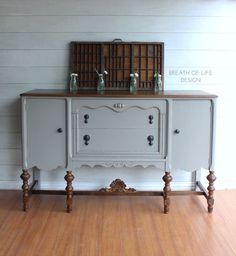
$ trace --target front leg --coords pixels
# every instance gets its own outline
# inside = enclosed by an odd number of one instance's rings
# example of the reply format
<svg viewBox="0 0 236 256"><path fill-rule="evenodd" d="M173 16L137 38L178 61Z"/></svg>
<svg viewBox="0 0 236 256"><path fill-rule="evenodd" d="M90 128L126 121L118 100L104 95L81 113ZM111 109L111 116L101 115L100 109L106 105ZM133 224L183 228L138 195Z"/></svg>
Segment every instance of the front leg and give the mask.
<svg viewBox="0 0 236 256"><path fill-rule="evenodd" d="M207 175L207 179L209 182L209 186L207 187L208 193L207 200L208 208L208 212L211 213L212 213L213 209L214 202L214 198L213 196L215 188L214 185L214 181L216 180L216 176L214 175L214 171L208 171L210 172L208 176Z"/></svg>
<svg viewBox="0 0 236 256"><path fill-rule="evenodd" d="M67 211L68 213L72 211L72 206L73 190L72 182L74 179L74 177L71 170L69 170L64 178L66 180L67 184L66 189L65 187L66 191L67 198L66 201L67 207Z"/></svg>
<svg viewBox="0 0 236 256"><path fill-rule="evenodd" d="M22 176L20 176L23 181L22 189L23 191L23 210L26 211L28 210L29 206L29 186L28 181L30 178L30 174L29 174L27 169L23 169L23 173L20 175Z"/></svg>
<svg viewBox="0 0 236 256"><path fill-rule="evenodd" d="M163 189L163 193L164 205L164 212L165 214L169 212L170 201L170 197L169 199L168 195L171 190L170 185L171 180L172 182L172 175L171 177L170 172L165 172L165 174L162 179L165 183L165 185Z"/></svg>

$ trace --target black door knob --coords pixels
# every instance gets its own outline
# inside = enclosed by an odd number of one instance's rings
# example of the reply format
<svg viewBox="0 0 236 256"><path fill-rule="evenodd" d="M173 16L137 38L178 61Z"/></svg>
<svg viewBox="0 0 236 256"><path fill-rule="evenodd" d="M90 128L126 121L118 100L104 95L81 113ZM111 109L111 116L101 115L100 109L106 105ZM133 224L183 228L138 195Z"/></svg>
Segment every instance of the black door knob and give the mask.
<svg viewBox="0 0 236 256"><path fill-rule="evenodd" d="M89 145L90 136L88 135L84 135L83 140L84 138L84 143L86 146Z"/></svg>
<svg viewBox="0 0 236 256"><path fill-rule="evenodd" d="M154 137L155 136L150 135L147 137L148 143L149 141L149 146L152 146L153 145Z"/></svg>
<svg viewBox="0 0 236 256"><path fill-rule="evenodd" d="M62 133L63 131L63 129L62 128L58 128L57 131L58 133Z"/></svg>
<svg viewBox="0 0 236 256"><path fill-rule="evenodd" d="M179 129L175 129L174 132L175 134L179 134L180 132L180 130Z"/></svg>
<svg viewBox="0 0 236 256"><path fill-rule="evenodd" d="M88 123L89 116L90 115L86 114L84 116L84 123L88 124L86 123Z"/></svg>
<svg viewBox="0 0 236 256"><path fill-rule="evenodd" d="M152 124L153 123L153 119L154 119L153 115L149 115L148 119L149 117L149 124Z"/></svg>

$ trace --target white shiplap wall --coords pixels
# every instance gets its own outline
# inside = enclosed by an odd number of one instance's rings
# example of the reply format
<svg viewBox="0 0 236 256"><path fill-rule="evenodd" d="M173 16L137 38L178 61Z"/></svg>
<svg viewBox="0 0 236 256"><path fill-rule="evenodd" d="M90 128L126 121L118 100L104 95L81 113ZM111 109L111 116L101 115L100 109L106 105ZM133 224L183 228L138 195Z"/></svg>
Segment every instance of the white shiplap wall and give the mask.
<svg viewBox="0 0 236 256"><path fill-rule="evenodd" d="M234 163L235 125L232 118L235 101L232 91L236 85L234 77L236 54L236 1L175 1L145 0L127 1L103 0L99 1L91 0L0 0L0 188L19 188L20 162L20 107L19 94L25 91L36 88L65 88L68 75L68 43L75 40L110 41L116 38L121 38L125 41L165 41L165 89L203 89L219 94L217 128L217 156L216 167L219 187L235 187L236 179L233 171ZM90 188L105 186L113 179L117 177L125 178L128 184L148 189L157 184L153 180L161 182L161 175L151 168L144 170L137 168L129 170L119 169L114 170L99 168L99 171L85 168L79 171L80 185L77 176L75 187ZM64 170L56 170L49 172L45 171L40 173L44 187L63 187ZM180 173L175 175L176 187L186 187L191 181L191 175ZM182 82L186 77L179 73L184 70L198 72L197 76L189 75L187 78L198 78L197 82ZM208 71L206 75L200 74Z"/></svg>

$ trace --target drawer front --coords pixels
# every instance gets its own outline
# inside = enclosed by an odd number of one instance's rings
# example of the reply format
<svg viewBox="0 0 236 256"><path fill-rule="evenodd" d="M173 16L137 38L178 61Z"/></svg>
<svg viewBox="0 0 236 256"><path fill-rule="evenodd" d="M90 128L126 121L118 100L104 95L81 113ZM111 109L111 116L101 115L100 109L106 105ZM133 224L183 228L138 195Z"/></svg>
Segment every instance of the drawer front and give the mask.
<svg viewBox="0 0 236 256"><path fill-rule="evenodd" d="M119 153L119 155L128 156L131 160L146 154L154 155L164 157L165 153L166 116L166 101L162 100L138 99L134 100L130 99L86 99L76 99L72 100L72 146L73 158L79 158L83 156L92 156L96 154L102 157Z"/></svg>
<svg viewBox="0 0 236 256"><path fill-rule="evenodd" d="M157 131L153 129L146 131L142 129L80 129L76 131L76 143L79 147L77 148L76 153L123 153L127 152L131 153L152 152L159 152L159 140Z"/></svg>
<svg viewBox="0 0 236 256"><path fill-rule="evenodd" d="M151 128L158 127L160 120L160 114L166 112L166 105L165 101L161 101L129 100L131 101L117 99L119 100L74 100L72 103L72 112L73 128L77 129L80 128Z"/></svg>

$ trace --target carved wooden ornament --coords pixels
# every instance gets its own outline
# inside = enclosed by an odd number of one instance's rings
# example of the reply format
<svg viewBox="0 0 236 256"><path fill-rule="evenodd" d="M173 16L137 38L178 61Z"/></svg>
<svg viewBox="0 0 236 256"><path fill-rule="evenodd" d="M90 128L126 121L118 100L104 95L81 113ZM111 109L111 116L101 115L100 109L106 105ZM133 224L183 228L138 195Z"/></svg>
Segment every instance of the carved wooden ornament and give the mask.
<svg viewBox="0 0 236 256"><path fill-rule="evenodd" d="M99 192L103 192L112 193L116 192L125 193L132 193L137 191L133 188L125 188L127 187L125 183L121 179L117 179L113 181L111 182L113 183L111 183L109 188L103 188L99 190Z"/></svg>

